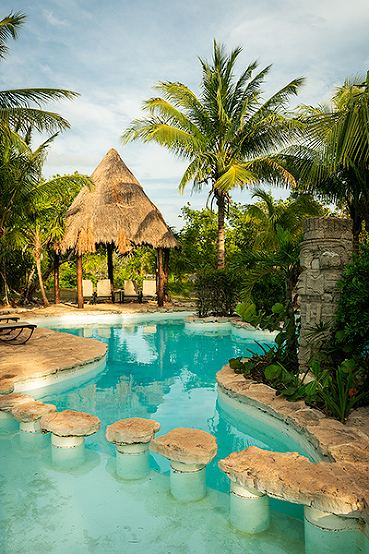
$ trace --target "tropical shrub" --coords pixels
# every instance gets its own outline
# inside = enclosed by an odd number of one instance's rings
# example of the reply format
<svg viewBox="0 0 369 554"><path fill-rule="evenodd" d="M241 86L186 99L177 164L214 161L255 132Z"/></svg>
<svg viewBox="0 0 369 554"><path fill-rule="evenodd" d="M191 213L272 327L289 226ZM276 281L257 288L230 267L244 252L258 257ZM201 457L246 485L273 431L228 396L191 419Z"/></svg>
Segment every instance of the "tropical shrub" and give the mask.
<svg viewBox="0 0 369 554"><path fill-rule="evenodd" d="M197 309L199 317L205 317L211 315L230 316L234 314L235 308L238 301L241 284L239 276L229 270L206 270L198 273L194 286L195 291L197 294Z"/></svg>

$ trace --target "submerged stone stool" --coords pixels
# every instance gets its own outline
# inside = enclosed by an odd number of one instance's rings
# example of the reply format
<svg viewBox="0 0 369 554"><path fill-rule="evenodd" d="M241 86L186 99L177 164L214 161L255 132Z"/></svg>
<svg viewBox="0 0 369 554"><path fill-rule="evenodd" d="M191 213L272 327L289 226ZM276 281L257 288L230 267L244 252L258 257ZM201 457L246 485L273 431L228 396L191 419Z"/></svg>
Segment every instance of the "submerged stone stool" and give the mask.
<svg viewBox="0 0 369 554"><path fill-rule="evenodd" d="M206 465L215 457L217 450L216 439L210 434L204 431L196 429L177 428L164 435L153 440L150 444L150 450L157 453L170 460L171 464L170 479L170 489L172 494L177 500L188 501L192 501L199 500L205 496L206 492Z"/></svg>
<svg viewBox="0 0 369 554"><path fill-rule="evenodd" d="M270 502L269 498L265 493L261 492L245 483L244 472L247 472L247 463L245 466L245 456L246 450L239 453L232 453L226 459L218 461L220 469L226 473L231 480L230 509L230 524L240 531L248 533L258 533L267 529L270 524Z"/></svg>
<svg viewBox="0 0 369 554"><path fill-rule="evenodd" d="M33 397L29 395L25 395L20 393L13 393L9 394L0 395L0 419L9 419L13 417L11 413L12 409L23 404L35 401Z"/></svg>
<svg viewBox="0 0 369 554"><path fill-rule="evenodd" d="M118 476L127 479L140 479L146 476L149 472L149 445L155 434L160 429L160 425L157 421L140 418L127 418L116 422L106 428L105 436L107 441L116 445L116 472Z"/></svg>
<svg viewBox="0 0 369 554"><path fill-rule="evenodd" d="M0 395L7 395L14 392L14 381L10 378L9 378L4 377L0 379Z"/></svg>
<svg viewBox="0 0 369 554"><path fill-rule="evenodd" d="M42 433L51 432L52 451L52 458L53 464L62 469L71 469L83 463L84 459L84 438L95 433L100 429L100 421L98 417L82 412L77 412L70 410L63 410L65 411L50 413L42 416L40 422L41 429Z"/></svg>
<svg viewBox="0 0 369 554"><path fill-rule="evenodd" d="M43 415L55 412L57 411L56 405L46 404L40 401L33 401L31 402L24 403L12 408L11 413L14 419L19 422L19 427L21 431L29 433L34 433L41 431L40 420Z"/></svg>

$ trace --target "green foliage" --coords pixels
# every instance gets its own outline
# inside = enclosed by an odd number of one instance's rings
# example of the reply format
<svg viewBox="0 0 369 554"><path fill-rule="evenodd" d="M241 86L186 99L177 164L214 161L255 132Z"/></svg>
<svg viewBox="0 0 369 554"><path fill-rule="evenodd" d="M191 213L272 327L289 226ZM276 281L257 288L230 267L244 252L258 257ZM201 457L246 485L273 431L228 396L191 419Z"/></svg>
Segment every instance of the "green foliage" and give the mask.
<svg viewBox="0 0 369 554"><path fill-rule="evenodd" d="M270 314L268 315L262 310L257 311L255 304L249 303L242 303L237 305L236 309L236 313L245 321L256 327L266 330L278 332L275 338L275 345L270 350L272 351L268 355L268 361L272 364L277 364L286 368L289 373L294 374L298 371L298 361L297 357L298 345L298 328L295 315L290 303L285 304L277 303L273 306Z"/></svg>
<svg viewBox="0 0 369 554"><path fill-rule="evenodd" d="M344 345L345 353L352 355L356 354L362 362L363 358L367 357L369 346L369 249L368 245L362 244L357 255L353 255L353 261L345 267L342 277L338 285L342 292L339 302L335 318L334 330L337 342Z"/></svg>
<svg viewBox="0 0 369 554"><path fill-rule="evenodd" d="M208 271L198 272L194 287L197 294L197 309L199 317L205 317L209 315L214 315L229 316L233 315L235 307L239 297L240 285L241 285L239 277L231 271L227 270L206 270Z"/></svg>
<svg viewBox="0 0 369 554"><path fill-rule="evenodd" d="M200 60L202 68L201 93L199 97L180 82L159 82L155 88L161 96L157 95L144 103L143 110L147 113L147 117L134 120L122 136L123 142L139 139L143 142L154 142L168 149L189 162L179 186L181 192L188 183L193 183L193 190L199 190L205 185L211 185L210 197L216 201L218 212L218 268L224 268L224 249L223 245L225 208L229 204L231 191L236 188L243 188L264 180L281 184L291 184L295 180L272 159L270 153L287 143L300 126L299 122L286 116L286 105L289 98L297 93L304 80L296 78L266 101L262 101L262 85L270 67L265 68L254 76L257 66L256 62L250 63L237 80L235 76L235 66L242 49L238 47L228 54L225 47L214 42L213 56L210 63Z"/></svg>

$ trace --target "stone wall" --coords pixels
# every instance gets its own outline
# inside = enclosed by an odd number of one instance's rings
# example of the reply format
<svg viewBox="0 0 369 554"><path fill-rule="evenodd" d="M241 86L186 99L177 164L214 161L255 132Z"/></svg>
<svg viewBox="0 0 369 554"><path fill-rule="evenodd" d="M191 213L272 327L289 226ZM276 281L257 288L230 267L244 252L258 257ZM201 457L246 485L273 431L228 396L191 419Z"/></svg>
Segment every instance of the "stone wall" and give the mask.
<svg viewBox="0 0 369 554"><path fill-rule="evenodd" d="M314 344L314 340L308 336L312 329L320 323L329 323L334 318L340 293L337 287L337 282L341 277L344 266L350 262L353 249L352 240L352 219L312 217L303 222L304 241L301 243L300 262L302 270L298 285L298 293L300 297L301 321L299 356L300 372L305 370L309 360L317 348Z"/></svg>

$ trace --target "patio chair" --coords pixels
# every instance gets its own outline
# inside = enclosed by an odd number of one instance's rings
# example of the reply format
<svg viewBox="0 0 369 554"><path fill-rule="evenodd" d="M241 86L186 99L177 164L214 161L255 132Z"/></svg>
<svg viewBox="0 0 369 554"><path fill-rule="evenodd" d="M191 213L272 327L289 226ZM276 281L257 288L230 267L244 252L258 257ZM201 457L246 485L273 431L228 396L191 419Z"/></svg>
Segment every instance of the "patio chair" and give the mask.
<svg viewBox="0 0 369 554"><path fill-rule="evenodd" d="M90 300L91 303L95 304L96 302L96 293L94 293L92 280L82 280L82 282L83 296L84 300Z"/></svg>
<svg viewBox="0 0 369 554"><path fill-rule="evenodd" d="M142 292L143 298L151 298L155 299L155 298L157 294L157 289L156 280L154 279L147 279L143 281L143 288Z"/></svg>
<svg viewBox="0 0 369 554"><path fill-rule="evenodd" d="M139 290L136 282L131 280L125 280L124 283L124 288L122 296L122 302L124 303L125 298L136 299L140 304L142 301L142 292Z"/></svg>
<svg viewBox="0 0 369 554"><path fill-rule="evenodd" d="M24 321L10 321L8 322L0 321L0 341L7 342L11 342L14 344L25 344L31 337L35 328L37 327L37 325ZM10 319L15 319L13 318L7 318Z"/></svg>
<svg viewBox="0 0 369 554"><path fill-rule="evenodd" d="M105 279L97 281L97 301L101 298L108 298L114 302L114 296L111 289L111 283L110 279Z"/></svg>

